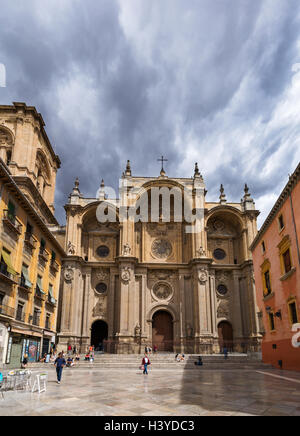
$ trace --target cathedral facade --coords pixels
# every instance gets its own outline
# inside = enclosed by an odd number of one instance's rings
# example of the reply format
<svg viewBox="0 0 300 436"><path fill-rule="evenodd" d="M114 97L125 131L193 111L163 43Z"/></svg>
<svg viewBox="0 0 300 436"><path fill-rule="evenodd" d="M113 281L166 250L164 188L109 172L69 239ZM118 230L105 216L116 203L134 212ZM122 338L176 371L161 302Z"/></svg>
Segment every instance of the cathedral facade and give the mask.
<svg viewBox="0 0 300 436"><path fill-rule="evenodd" d="M75 346L83 352L91 345L108 352L119 353L141 353L146 346L155 347L161 351L196 353L214 353L225 347L237 351L258 351L260 343L259 328L251 252L249 248L257 233L257 211L246 184L243 197L240 203L228 203L222 185L219 201L214 203L206 201L206 190L203 178L196 163L194 176L190 178L169 178L163 169L158 177L134 177L129 160L122 177L119 198L107 198L103 182L96 198L85 198L80 191L78 179L65 207L67 222L65 227L57 228L54 233L64 246L67 256L63 262L58 319L58 348L66 350L68 345ZM191 214L187 216L188 203ZM188 202L183 199L189 193Z"/></svg>

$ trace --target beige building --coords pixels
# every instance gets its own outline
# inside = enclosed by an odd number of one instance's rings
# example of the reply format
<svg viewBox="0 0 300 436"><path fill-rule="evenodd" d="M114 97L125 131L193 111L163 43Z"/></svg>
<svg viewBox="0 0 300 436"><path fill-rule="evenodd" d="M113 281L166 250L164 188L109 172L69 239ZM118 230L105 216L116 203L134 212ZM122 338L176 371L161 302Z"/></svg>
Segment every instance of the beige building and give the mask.
<svg viewBox="0 0 300 436"><path fill-rule="evenodd" d="M41 354L48 352L56 340L57 313L60 284L60 276L62 260L65 256L64 251L49 229L58 224L54 216L54 198L56 175L61 162L55 154L45 132L43 119L34 107L28 107L23 103L16 103L12 106L0 106L0 365L5 363L17 367L25 353L29 354L29 361L37 361Z"/></svg>
<svg viewBox="0 0 300 436"><path fill-rule="evenodd" d="M202 353L217 352L225 346L236 351L259 350L260 340L254 284L252 256L249 248L257 233L256 219L258 212L246 186L243 198L240 203L228 203L222 185L219 202L213 203L207 202L205 184L196 164L194 176L190 178L168 178L163 169L158 177L133 177L129 160L121 181L120 198L107 199L103 182L96 198L85 198L80 191L78 179L65 207L67 215L67 227L55 229L56 236L64 243L68 258L64 259L59 314L59 349L66 349L69 343L84 352L90 344L111 352L128 353L143 351L145 346L155 346L160 350ZM186 215L183 199L186 191L190 194L187 203L197 218L192 225ZM143 219L126 219L132 210ZM148 207L145 213L145 203Z"/></svg>

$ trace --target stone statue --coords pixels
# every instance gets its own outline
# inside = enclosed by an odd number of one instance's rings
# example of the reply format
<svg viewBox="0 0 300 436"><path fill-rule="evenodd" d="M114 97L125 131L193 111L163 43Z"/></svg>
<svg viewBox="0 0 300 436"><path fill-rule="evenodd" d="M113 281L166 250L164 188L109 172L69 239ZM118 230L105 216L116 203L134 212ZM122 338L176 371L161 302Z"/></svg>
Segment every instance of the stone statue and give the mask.
<svg viewBox="0 0 300 436"><path fill-rule="evenodd" d="M126 256L130 256L131 252L131 248L129 244L127 243L126 243L123 248L123 255Z"/></svg>
<svg viewBox="0 0 300 436"><path fill-rule="evenodd" d="M68 254L71 255L75 255L75 248L74 244L72 244L69 240L68 247Z"/></svg>

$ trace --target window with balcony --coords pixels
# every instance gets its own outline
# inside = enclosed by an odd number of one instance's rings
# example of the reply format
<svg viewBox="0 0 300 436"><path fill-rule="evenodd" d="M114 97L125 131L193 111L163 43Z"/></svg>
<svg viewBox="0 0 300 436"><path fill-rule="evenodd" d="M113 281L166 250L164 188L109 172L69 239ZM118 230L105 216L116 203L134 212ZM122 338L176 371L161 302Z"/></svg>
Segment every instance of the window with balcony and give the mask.
<svg viewBox="0 0 300 436"><path fill-rule="evenodd" d="M33 227L28 221L26 228L25 236L24 240L26 247L32 250L36 248L36 243L37 243L36 239L33 235Z"/></svg>
<svg viewBox="0 0 300 436"><path fill-rule="evenodd" d="M23 264L22 266L22 270L20 282L20 286L24 289L29 290L27 291L31 290L32 286L32 284L29 278L29 268L27 265Z"/></svg>
<svg viewBox="0 0 300 436"><path fill-rule="evenodd" d="M286 280L293 274L296 269L293 265L291 254L291 240L289 235L285 235L281 241L278 245L280 261L282 278L281 276L280 280L282 281Z"/></svg>
<svg viewBox="0 0 300 436"><path fill-rule="evenodd" d="M290 249L288 249L282 254L284 266L284 272L286 273L290 272L292 268L290 252Z"/></svg>
<svg viewBox="0 0 300 436"><path fill-rule="evenodd" d="M11 201L9 201L8 205L8 209L4 210L3 219L3 223L8 226L10 230L14 231L18 236L22 233L22 225L20 221L18 219L16 215L16 208L15 204Z"/></svg>
<svg viewBox="0 0 300 436"><path fill-rule="evenodd" d="M51 284L49 285L48 298L48 303L53 304L51 305L55 305L56 303L56 299L54 297L53 289L53 285Z"/></svg>
<svg viewBox="0 0 300 436"><path fill-rule="evenodd" d="M3 249L1 253L0 269L0 273L1 279L2 279L10 283L15 283L16 277L18 274L15 270L12 264L11 255L9 251L4 248Z"/></svg>
<svg viewBox="0 0 300 436"><path fill-rule="evenodd" d="M49 258L48 252L46 250L46 243L44 239L41 239L40 246L39 257L42 262L47 262Z"/></svg>
<svg viewBox="0 0 300 436"><path fill-rule="evenodd" d="M44 300L45 298L45 292L43 291L42 282L42 277L38 275L37 279L36 290L35 295L36 297Z"/></svg>

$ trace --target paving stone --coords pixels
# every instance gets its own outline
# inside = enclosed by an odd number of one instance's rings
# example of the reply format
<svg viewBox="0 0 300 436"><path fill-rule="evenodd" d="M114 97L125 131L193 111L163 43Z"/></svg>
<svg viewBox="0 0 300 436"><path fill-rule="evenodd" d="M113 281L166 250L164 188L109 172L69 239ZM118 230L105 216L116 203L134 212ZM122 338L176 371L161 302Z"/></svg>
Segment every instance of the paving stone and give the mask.
<svg viewBox="0 0 300 436"><path fill-rule="evenodd" d="M227 370L221 373L215 370L202 372L176 370L168 371L157 369L152 371L148 377L127 368L125 372L121 369L98 368L93 370L79 368L64 370L61 386L56 384L54 368L47 369L49 380L46 393L39 394L27 392L10 392L4 393L4 400L0 398L0 416L74 416L78 415L93 416L244 416L300 416L299 385L288 380L275 378L253 371L244 371ZM269 374L279 375L283 374L275 370L268 370ZM284 376L293 379L293 374L285 371ZM299 374L295 374L297 380Z"/></svg>

